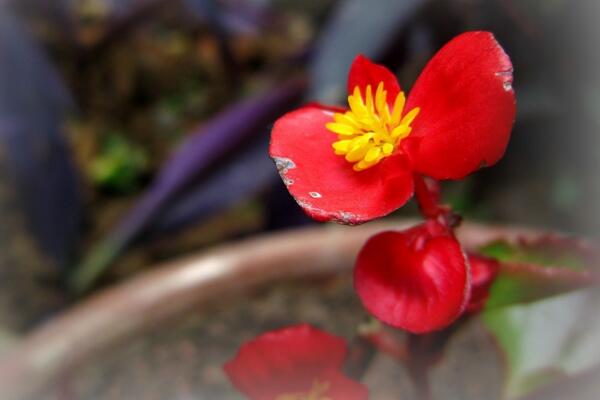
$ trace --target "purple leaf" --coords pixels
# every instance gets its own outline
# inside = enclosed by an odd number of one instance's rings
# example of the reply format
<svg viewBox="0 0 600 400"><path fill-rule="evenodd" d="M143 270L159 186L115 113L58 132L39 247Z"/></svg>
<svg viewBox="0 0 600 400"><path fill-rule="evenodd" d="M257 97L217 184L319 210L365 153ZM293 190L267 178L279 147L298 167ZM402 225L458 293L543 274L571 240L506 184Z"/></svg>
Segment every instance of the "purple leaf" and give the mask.
<svg viewBox="0 0 600 400"><path fill-rule="evenodd" d="M72 107L72 100L59 75L50 63L42 49L33 40L17 18L12 13L8 5L0 3L0 109L4 114L13 115L22 115L28 113L36 118L34 122L41 124L46 123L58 124Z"/></svg>
<svg viewBox="0 0 600 400"><path fill-rule="evenodd" d="M161 214L149 229L148 235L157 236L196 222L209 216L231 207L249 197L258 193L280 180L272 161L268 155L268 132L265 128L265 137L253 144L242 150L222 167L211 174L199 184L182 194L176 202Z"/></svg>
<svg viewBox="0 0 600 400"><path fill-rule="evenodd" d="M304 81L295 80L280 85L264 94L240 102L232 106L192 133L183 142L164 166L147 192L124 219L120 226L102 243L97 247L74 274L72 284L74 290L80 292L86 290L119 253L135 240L169 204L176 202L176 197L186 190L200 179L206 178L216 163L260 133L264 133L264 127L292 106L301 97L305 85Z"/></svg>
<svg viewBox="0 0 600 400"><path fill-rule="evenodd" d="M396 38L395 34L399 32L423 2L416 0L382 0L375 6L371 0L349 0L338 2L332 17L322 32L316 47L316 54L311 66L311 75L312 79L309 97L325 102L336 101L344 91L348 69L353 60L359 52L371 58L378 58L383 54Z"/></svg>
<svg viewBox="0 0 600 400"><path fill-rule="evenodd" d="M28 226L39 243L42 250L59 264L64 266L72 254L78 239L81 217L81 202L75 170L67 147L61 133L61 125L66 114L72 106L72 101L60 78L40 47L34 42L11 12L6 4L0 3L0 151L5 153L4 162L10 184L14 186L21 202Z"/></svg>
<svg viewBox="0 0 600 400"><path fill-rule="evenodd" d="M216 18L222 26L227 32L239 34L257 34L259 30L267 26L274 21L278 17L269 11L265 4L259 4L260 2L233 0L184 0L184 5L197 17L201 19L210 21Z"/></svg>

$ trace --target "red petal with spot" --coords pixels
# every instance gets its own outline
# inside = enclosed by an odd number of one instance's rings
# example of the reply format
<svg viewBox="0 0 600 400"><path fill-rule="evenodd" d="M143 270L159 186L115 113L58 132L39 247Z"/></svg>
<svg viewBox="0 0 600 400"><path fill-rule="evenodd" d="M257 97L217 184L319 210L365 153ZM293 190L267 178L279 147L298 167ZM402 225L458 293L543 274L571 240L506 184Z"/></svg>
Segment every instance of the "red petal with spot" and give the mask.
<svg viewBox="0 0 600 400"><path fill-rule="evenodd" d="M470 254L468 257L470 266L471 276L471 293L467 310L469 312L478 312L484 307L489 295L489 291L499 271L499 262L493 259L481 256Z"/></svg>
<svg viewBox="0 0 600 400"><path fill-rule="evenodd" d="M464 309L468 300L469 284L468 265L460 245L454 237L438 223L433 220L406 231L390 231L381 233L370 238L360 252L357 259L354 274L354 282L355 288L365 308L378 319L390 325L416 333L423 333L444 328L458 318Z"/></svg>
<svg viewBox="0 0 600 400"><path fill-rule="evenodd" d="M438 179L459 179L473 172L484 165L488 166L497 162L504 155L515 116L515 98L512 86L512 63L490 32L469 32L458 36L445 45L429 62L412 88L407 103L407 110L420 106L421 111L413 123L413 132L403 143L403 147L410 157L415 171Z"/></svg>
<svg viewBox="0 0 600 400"><path fill-rule="evenodd" d="M346 342L342 339L314 328L306 324L302 324L266 333L244 344L234 359L230 360L223 368L236 388L253 400L273 400L283 394L308 392L316 382L324 382L329 384L327 395L334 400L340 399L363 400L367 398L367 389L362 385L342 375L340 371L347 352Z"/></svg>
<svg viewBox="0 0 600 400"><path fill-rule="evenodd" d="M400 86L396 77L392 72L382 65L376 64L371 61L363 55L358 55L353 62L350 69L347 86L348 94L352 94L356 85L360 88L364 99L367 85L371 85L373 94L374 94L380 82L384 82L384 88L387 92L388 103L392 105L397 95L401 90Z"/></svg>
<svg viewBox="0 0 600 400"><path fill-rule="evenodd" d="M276 122L272 131L270 150L270 155L275 161L279 171L291 194L308 215L319 221L335 221L347 224L359 224L385 215L404 205L413 194L413 180L406 158L401 155L389 157L369 169L359 172L354 171L351 164L341 156L335 155L331 145L337 139L337 135L326 129L325 124L333 120L333 112L313 105L301 108L285 115Z"/></svg>

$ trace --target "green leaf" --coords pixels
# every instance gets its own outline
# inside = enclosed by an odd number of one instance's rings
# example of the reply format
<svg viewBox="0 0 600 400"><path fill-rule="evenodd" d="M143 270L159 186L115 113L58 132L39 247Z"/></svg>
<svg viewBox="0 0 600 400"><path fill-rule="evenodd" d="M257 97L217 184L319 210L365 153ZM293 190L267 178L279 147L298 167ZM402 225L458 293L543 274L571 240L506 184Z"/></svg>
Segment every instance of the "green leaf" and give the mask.
<svg viewBox="0 0 600 400"><path fill-rule="evenodd" d="M479 249L480 254L500 261L500 271L490 290L490 296L485 306L489 309L504 306L535 301L585 287L597 282L597 277L592 268L595 258L594 250L586 242L574 239L547 235L532 241L519 240L516 244L503 240L495 241Z"/></svg>
<svg viewBox="0 0 600 400"><path fill-rule="evenodd" d="M569 244L574 244L577 242L570 240L568 242L555 238L550 239L549 237L531 243L523 242L516 244L512 244L504 240L495 241L479 249L480 254L505 262L533 264L550 267L558 267L578 271L586 270L586 262L575 246L569 248Z"/></svg>
<svg viewBox="0 0 600 400"><path fill-rule="evenodd" d="M528 304L502 308L486 311L482 316L484 322L497 340L507 359L507 370L506 398L513 399L526 394L561 377L574 375L600 364L600 320L594 317L600 303L600 297L598 293L591 290L579 291Z"/></svg>
<svg viewBox="0 0 600 400"><path fill-rule="evenodd" d="M94 159L91 168L90 174L95 184L104 189L119 193L129 193L135 190L139 187L140 179L148 164L146 155L143 149L128 142L123 136L116 134L111 134L104 141L100 155Z"/></svg>

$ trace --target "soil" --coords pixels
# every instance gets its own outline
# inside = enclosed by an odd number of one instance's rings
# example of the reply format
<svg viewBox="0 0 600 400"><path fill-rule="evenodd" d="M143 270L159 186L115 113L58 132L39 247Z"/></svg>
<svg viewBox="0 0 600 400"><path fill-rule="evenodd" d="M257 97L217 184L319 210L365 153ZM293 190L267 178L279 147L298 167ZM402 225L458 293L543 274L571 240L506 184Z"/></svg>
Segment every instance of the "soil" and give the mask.
<svg viewBox="0 0 600 400"><path fill-rule="evenodd" d="M264 290L241 294L233 298L216 301L205 309L175 320L168 321L113 347L109 352L89 361L61 379L59 386L48 390L43 398L48 400L79 399L109 400L114 399L173 399L242 400L241 396L232 388L221 368L224 362L234 356L240 344L268 330L306 321L315 326L346 338L350 343L360 324L369 320L352 289L350 275L345 275L328 279L281 283ZM432 370L432 385L435 398L450 400L462 400L499 399L503 372L500 358L493 343L480 323L475 320L464 326L449 343L446 355ZM379 353L370 362L363 375L363 382L371 388L371 398L375 400L397 399L410 400L415 399L412 384L405 367L389 356Z"/></svg>

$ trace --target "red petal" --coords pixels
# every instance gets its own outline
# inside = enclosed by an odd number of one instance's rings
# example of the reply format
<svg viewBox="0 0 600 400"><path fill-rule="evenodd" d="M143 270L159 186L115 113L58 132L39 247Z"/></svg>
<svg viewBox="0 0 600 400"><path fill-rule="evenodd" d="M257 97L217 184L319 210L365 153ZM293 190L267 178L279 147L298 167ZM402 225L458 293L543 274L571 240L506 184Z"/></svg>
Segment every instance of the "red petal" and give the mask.
<svg viewBox="0 0 600 400"><path fill-rule="evenodd" d="M330 384L329 390L325 393L323 398L334 400L367 400L369 396L368 389L362 384L347 377L335 369L327 372L321 376L321 380Z"/></svg>
<svg viewBox="0 0 600 400"><path fill-rule="evenodd" d="M347 87L349 95L353 93L355 87L359 86L364 99L367 85L371 85L373 94L374 94L380 82L384 82L384 88L387 92L388 103L393 104L396 97L401 90L400 86L396 77L393 73L384 66L374 63L363 55L358 55L352 63L349 74Z"/></svg>
<svg viewBox="0 0 600 400"><path fill-rule="evenodd" d="M412 89L407 104L407 110L420 106L421 110L413 124L413 132L403 143L416 171L438 179L459 179L473 172L482 166L488 166L497 162L503 155L508 142L515 115L515 99L512 87L512 63L490 32L469 32L458 36L443 47L427 65Z"/></svg>
<svg viewBox="0 0 600 400"><path fill-rule="evenodd" d="M291 194L308 215L319 221L335 221L347 224L359 224L385 215L404 205L411 198L413 191L412 176L405 157L401 155L388 157L375 166L360 172L353 171L352 164L335 154L331 146L338 136L326 129L325 124L333 120L333 112L314 106L308 106L287 114L279 119L272 130L270 154L275 161L279 171Z"/></svg>
<svg viewBox="0 0 600 400"><path fill-rule="evenodd" d="M480 311L484 307L489 295L489 291L499 271L499 262L493 259L481 256L470 254L468 257L470 266L471 276L471 293L467 310L469 312L475 312Z"/></svg>
<svg viewBox="0 0 600 400"><path fill-rule="evenodd" d="M441 329L453 322L463 311L467 302L469 287L468 267L460 245L440 224L433 220L406 231L392 231L384 232L370 238L358 255L354 274L355 288L366 309L377 318L390 325L416 333L422 333Z"/></svg>
<svg viewBox="0 0 600 400"><path fill-rule="evenodd" d="M340 370L346 356L347 348L344 339L323 332L306 324L302 324L266 333L244 344L240 349L236 357L228 362L223 368L236 388L253 400L270 400L283 393L290 393L304 391L310 388L316 379L332 370Z"/></svg>

